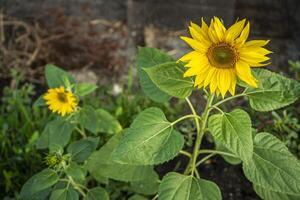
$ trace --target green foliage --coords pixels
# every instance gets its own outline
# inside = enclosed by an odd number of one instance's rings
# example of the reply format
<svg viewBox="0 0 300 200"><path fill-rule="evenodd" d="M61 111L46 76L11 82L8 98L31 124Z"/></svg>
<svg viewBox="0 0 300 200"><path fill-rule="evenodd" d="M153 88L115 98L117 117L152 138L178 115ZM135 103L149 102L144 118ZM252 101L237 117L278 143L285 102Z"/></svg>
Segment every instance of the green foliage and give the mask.
<svg viewBox="0 0 300 200"><path fill-rule="evenodd" d="M98 131L98 123L94 123L97 122L98 118L97 114L94 108L90 106L84 106L80 111L79 115L79 119L78 120L81 126L96 135Z"/></svg>
<svg viewBox="0 0 300 200"><path fill-rule="evenodd" d="M76 94L80 96L84 96L89 94L95 91L95 90L99 87L93 84L87 83L80 83L82 84L77 84L76 88L75 91L76 89Z"/></svg>
<svg viewBox="0 0 300 200"><path fill-rule="evenodd" d="M158 195L159 199L164 200L183 200L181 199L190 200L221 200L221 194L220 190L216 184L210 181L202 179L198 179L192 176L187 176L172 172L165 175L160 185Z"/></svg>
<svg viewBox="0 0 300 200"><path fill-rule="evenodd" d="M103 109L98 109L97 108L96 113L98 120L98 125L97 129L99 132L108 134L112 135L116 133L118 133L122 131L122 127L118 121L110 113Z"/></svg>
<svg viewBox="0 0 300 200"><path fill-rule="evenodd" d="M44 169L44 170L36 174L29 179L24 185L22 189L20 195L21 193L22 198L27 199L31 199L31 196L36 195L37 193L42 191L52 186L57 182L59 178L57 174L54 170L48 169Z"/></svg>
<svg viewBox="0 0 300 200"><path fill-rule="evenodd" d="M150 178L156 175L151 166L141 165L134 165L119 163L115 162L112 158L112 153L115 149L119 143L121 135L116 135L110 139L101 149L93 153L90 157L87 163L87 168L92 175L96 178L100 178L105 177L110 178L116 180L131 182L138 181Z"/></svg>
<svg viewBox="0 0 300 200"><path fill-rule="evenodd" d="M293 80L266 70L256 69L254 73L260 84L258 88L246 88L244 92L224 99L215 98L214 94L210 94L204 88L206 104L200 115L188 98L193 90L193 78L183 78L184 68L184 63L177 63L168 55L156 49L150 48L140 48L137 61L140 82L143 90L148 97L157 102L164 102L169 105L167 101L172 97L184 98L192 113L180 117L166 117L169 113L182 114L177 110L167 106L153 107L144 99L132 100L129 87L120 98L112 97L104 103L114 99L112 112L107 111L98 97L94 98L101 103L92 104L83 97L97 90L97 86L90 84L78 83L65 71L51 65L47 66L45 70L46 79L49 87L58 87L63 86L74 94L79 102L74 112L64 117L53 114L46 117L47 123L42 134L36 133L33 140L37 147L49 151L46 156L45 161L46 168L28 179L21 190L21 198L26 199L62 199L69 200L122 199L124 194L126 199L137 199L158 198L164 200L214 200L222 199L220 190L216 184L204 179L198 167L204 163L213 156L220 155L228 162L234 164L242 163L245 176L251 181L256 192L264 199L297 199L300 195L300 180L298 176L300 169L299 161L290 153L284 143L269 133L263 133L253 134L253 124L247 112L238 108L227 112L222 110L222 105L229 101L238 97L248 97L252 109L260 111L269 111L281 108L294 102L299 98L300 90L299 83ZM173 159L180 154L187 156L188 162L182 174L174 172L156 174L155 167ZM201 143L205 133L210 133L215 144L215 149L201 149ZM185 128L185 137L175 129L182 130L178 125L188 118L195 123L195 128ZM281 130L288 130L285 122L279 117L277 123L274 127ZM26 128L31 126L28 113L23 116L28 123ZM195 142L185 142L185 138L194 138ZM40 99L35 106L43 105ZM200 154L209 154L198 159ZM9 173L5 172L5 176L9 178ZM14 123L18 123L14 117ZM175 171L179 171L176 165Z"/></svg>
<svg viewBox="0 0 300 200"><path fill-rule="evenodd" d="M148 75L147 74L144 70L147 68L150 68L154 66L162 64L167 62L174 61L174 59L163 52L157 49L153 48L141 47L143 48L139 48L139 50L137 58L137 63L139 78L140 84L145 94L150 98L155 101L160 102L164 102L169 100L170 96L166 93L160 90L158 86L152 82Z"/></svg>
<svg viewBox="0 0 300 200"><path fill-rule="evenodd" d="M77 192L72 188L67 188L63 189L59 189L55 190L51 193L50 200L78 200L79 198L79 196Z"/></svg>
<svg viewBox="0 0 300 200"><path fill-rule="evenodd" d="M180 98L184 98L190 96L191 92L192 92L194 83L192 78L188 77L189 78L184 78L183 75L185 70L183 64L181 63L172 62L168 62L162 64L156 65L152 67L143 69L147 72L147 73L150 78L160 90L161 90L172 96Z"/></svg>
<svg viewBox="0 0 300 200"><path fill-rule="evenodd" d="M250 118L246 112L240 109L237 109L229 113L218 114L211 116L209 120L208 127L215 140L223 145L233 153L243 160L247 161L252 158L253 148L252 135L251 126L251 122Z"/></svg>
<svg viewBox="0 0 300 200"><path fill-rule="evenodd" d="M164 114L160 109L156 108L148 108L139 114L129 128L124 130L123 136L119 144L113 153L113 158L120 163L124 163L136 165L140 164L143 165L159 164L169 160L176 156L183 146L183 137L180 133L173 129L172 123L167 120Z"/></svg>
<svg viewBox="0 0 300 200"><path fill-rule="evenodd" d="M21 188L21 187L28 178L39 171L43 169L42 158L43 154L37 151L35 147L35 143L48 120L47 110L32 106L32 100L36 94L36 90L35 86L29 83L24 83L24 76L18 70L11 70L11 84L1 88L0 111L0 161L0 191L1 197L11 196L12 197L17 196ZM45 194L48 191L44 191Z"/></svg>
<svg viewBox="0 0 300 200"><path fill-rule="evenodd" d="M97 187L90 189L88 193L87 192L87 196L83 199L86 200L109 200L109 196L105 189L104 189L100 187Z"/></svg>
<svg viewBox="0 0 300 200"><path fill-rule="evenodd" d="M300 164L298 160L291 154L283 143L275 137L268 133L260 133L255 136L254 141L254 151L252 160L248 162L244 162L243 165L244 172L247 178L256 186L257 186L257 190L262 197L266 196L268 193L273 195L275 199L281 199L283 196L285 200L290 196L300 196L300 179L298 175L300 172ZM264 192L260 190L263 188Z"/></svg>
<svg viewBox="0 0 300 200"><path fill-rule="evenodd" d="M68 88L72 85L70 84L75 84L75 80L70 74L56 66L51 64L47 64L45 68L45 73L46 81L48 85L50 88L54 88L62 86L64 86L67 88Z"/></svg>
<svg viewBox="0 0 300 200"><path fill-rule="evenodd" d="M74 130L75 126L68 121L60 117L48 123L43 131L41 136L37 142L37 148L48 148L50 149L56 146L59 146L64 147L69 143L71 136L72 131Z"/></svg>
<svg viewBox="0 0 300 200"><path fill-rule="evenodd" d="M82 139L71 143L68 147L67 150L69 154L70 152L71 158L72 160L76 162L82 162L86 160L91 154L96 149L99 142L99 138L98 137L96 138L89 137L89 138Z"/></svg>
<svg viewBox="0 0 300 200"><path fill-rule="evenodd" d="M300 85L297 81L287 78L275 73L271 72L268 70L261 69L253 70L255 77L259 80L259 84L258 88L248 88L245 94L249 98L250 102L250 106L255 110L260 111L270 111L281 108L295 102L300 96Z"/></svg>

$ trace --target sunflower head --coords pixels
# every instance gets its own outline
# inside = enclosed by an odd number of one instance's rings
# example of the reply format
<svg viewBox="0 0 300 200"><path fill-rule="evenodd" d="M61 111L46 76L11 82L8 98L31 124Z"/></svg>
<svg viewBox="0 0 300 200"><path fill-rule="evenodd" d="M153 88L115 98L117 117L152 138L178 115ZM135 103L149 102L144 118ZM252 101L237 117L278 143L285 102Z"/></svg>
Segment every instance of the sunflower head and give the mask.
<svg viewBox="0 0 300 200"><path fill-rule="evenodd" d="M211 93L221 94L224 98L228 90L234 96L237 78L239 78L250 86L257 87L257 81L251 73L250 67L260 67L269 64L267 55L272 52L263 47L270 41L268 40L257 40L247 41L248 35L249 35L250 25L245 19L237 22L227 29L225 27L219 18L215 17L211 20L209 27L202 18L202 26L192 23L189 28L191 37L181 37L181 39L191 46L193 50L184 56L179 60L189 63L185 66L188 68L184 75L186 77L191 76L195 76L195 86L200 88L209 86Z"/></svg>
<svg viewBox="0 0 300 200"><path fill-rule="evenodd" d="M68 91L62 86L58 88L50 88L44 96L44 100L45 100L48 107L52 112L60 114L61 116L65 116L67 114L73 113L77 105L76 97L74 95L71 91Z"/></svg>

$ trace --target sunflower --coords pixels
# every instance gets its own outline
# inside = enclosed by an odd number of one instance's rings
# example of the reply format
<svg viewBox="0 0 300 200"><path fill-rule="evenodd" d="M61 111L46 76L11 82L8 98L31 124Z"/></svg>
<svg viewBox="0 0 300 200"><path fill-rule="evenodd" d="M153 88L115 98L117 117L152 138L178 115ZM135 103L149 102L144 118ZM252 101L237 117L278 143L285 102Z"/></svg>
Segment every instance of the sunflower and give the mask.
<svg viewBox="0 0 300 200"><path fill-rule="evenodd" d="M194 49L179 59L181 61L186 62L187 71L184 73L184 77L195 76L195 87L204 88L209 85L211 93L221 94L223 99L228 90L232 96L235 94L235 89L237 81L237 77L239 78L250 86L257 87L258 82L252 74L250 67L261 67L269 64L269 59L266 55L273 52L263 48L270 40L258 40L246 41L249 35L250 25L245 19L238 21L230 27L226 29L220 19L215 16L208 27L202 18L202 23L201 27L192 22L189 28L192 38L186 37L182 37L180 38Z"/></svg>
<svg viewBox="0 0 300 200"><path fill-rule="evenodd" d="M76 98L72 92L70 91L64 90L66 89L62 86L58 88L52 88L48 89L47 93L43 97L50 110L55 113L55 112L61 115L61 116L65 116L65 115L73 112L74 111L77 104Z"/></svg>

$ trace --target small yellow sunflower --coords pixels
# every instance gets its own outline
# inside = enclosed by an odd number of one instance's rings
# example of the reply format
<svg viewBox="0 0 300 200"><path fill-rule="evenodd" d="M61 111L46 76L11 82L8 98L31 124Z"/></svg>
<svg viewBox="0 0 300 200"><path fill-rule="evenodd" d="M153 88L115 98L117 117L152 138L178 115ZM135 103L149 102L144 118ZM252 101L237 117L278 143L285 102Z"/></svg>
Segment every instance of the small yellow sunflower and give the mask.
<svg viewBox="0 0 300 200"><path fill-rule="evenodd" d="M52 88L48 89L47 93L43 97L50 110L55 113L55 112L61 115L61 116L65 116L67 114L72 113L77 105L76 97L74 95L71 91L68 91L62 86L58 88Z"/></svg>
<svg viewBox="0 0 300 200"><path fill-rule="evenodd" d="M247 24L245 19L239 21L232 25L230 28L226 29L220 19L214 16L209 26L202 20L202 25L201 27L193 23L192 22L189 28L192 38L186 37L181 37L181 39L191 46L193 50L178 60L189 63L185 66L189 69L184 73L184 77L195 76L195 87L200 88L210 86L211 93L221 94L223 99L228 90L233 95L235 94L235 90L237 79L237 77L252 87L257 87L257 81L251 73L250 67L259 67L267 65L269 59L266 55L273 52L263 48L270 40L258 40L246 41L248 37L250 28L249 21Z"/></svg>

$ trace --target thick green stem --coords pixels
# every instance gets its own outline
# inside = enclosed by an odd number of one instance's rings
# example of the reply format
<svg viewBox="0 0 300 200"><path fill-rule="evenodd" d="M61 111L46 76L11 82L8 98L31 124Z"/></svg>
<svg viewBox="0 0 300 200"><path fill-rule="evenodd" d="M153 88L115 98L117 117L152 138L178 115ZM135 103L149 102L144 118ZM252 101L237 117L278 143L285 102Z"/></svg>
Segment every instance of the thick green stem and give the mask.
<svg viewBox="0 0 300 200"><path fill-rule="evenodd" d="M196 141L194 146L194 150L192 156L192 158L185 172L185 173L190 171L189 170L191 167L191 175L193 176L196 169L196 164L199 150L202 140L204 133L204 132L206 125L210 110L210 107L214 98L214 96L212 93L208 98L207 103L201 118L202 120L201 127L199 123L199 125L197 131ZM196 125L197 127L197 122Z"/></svg>

